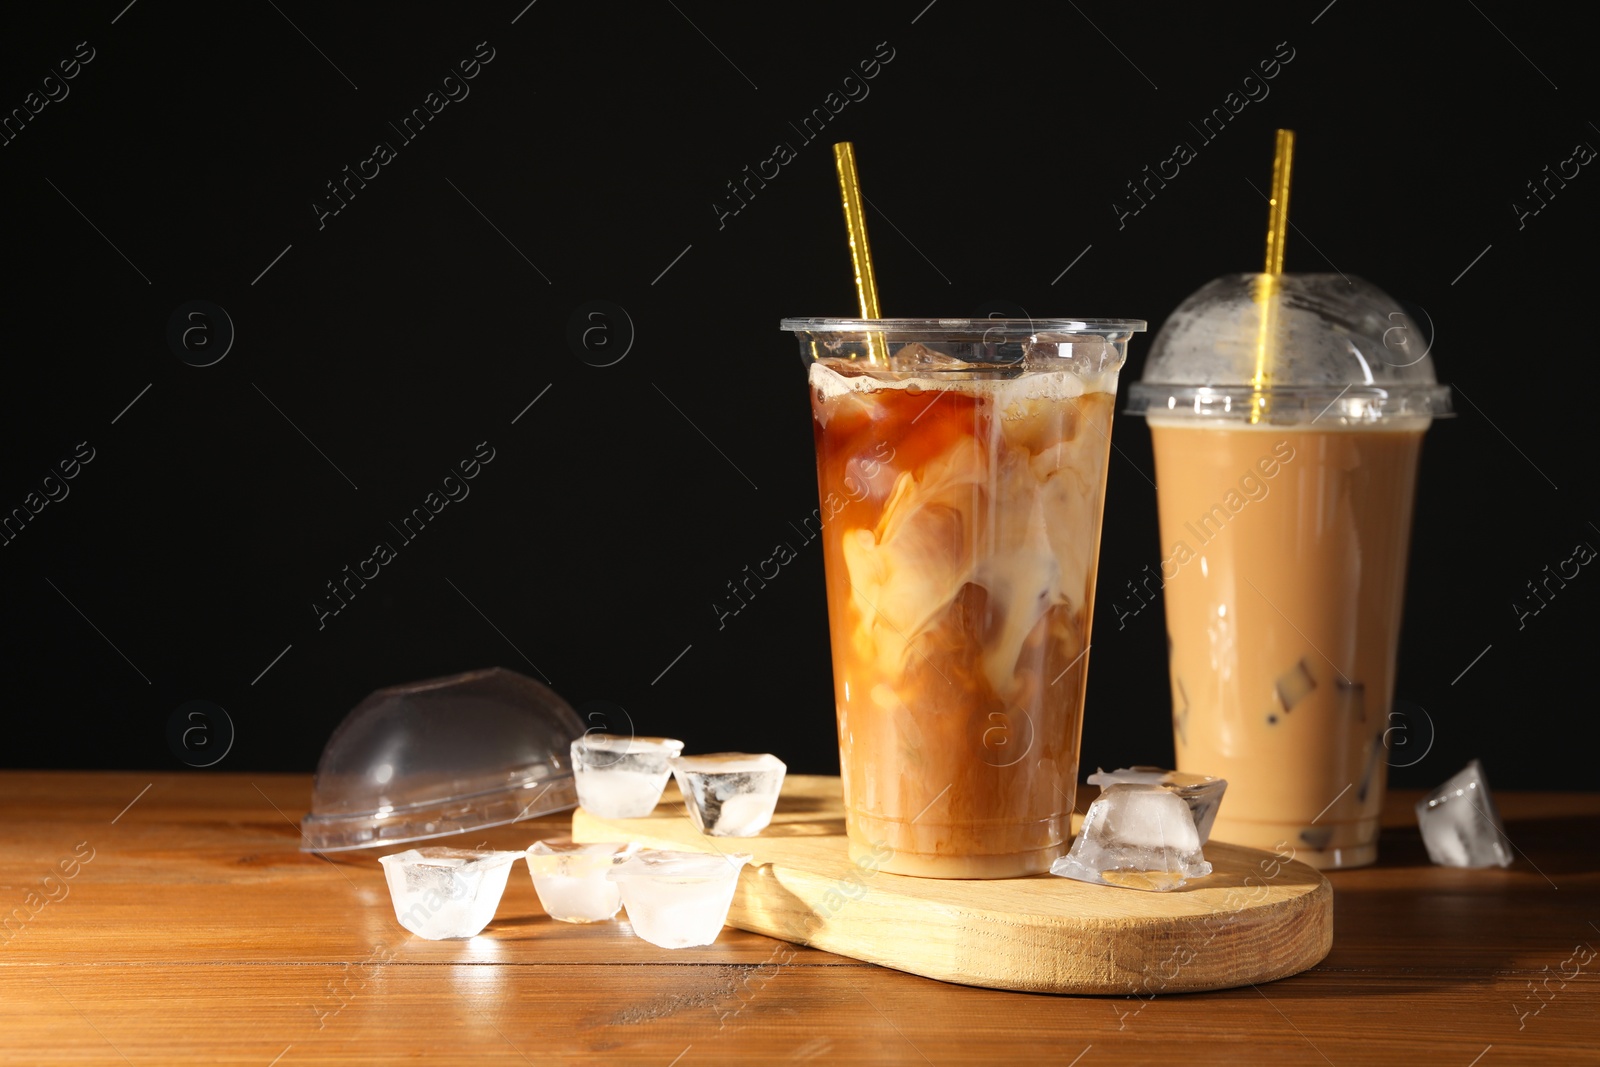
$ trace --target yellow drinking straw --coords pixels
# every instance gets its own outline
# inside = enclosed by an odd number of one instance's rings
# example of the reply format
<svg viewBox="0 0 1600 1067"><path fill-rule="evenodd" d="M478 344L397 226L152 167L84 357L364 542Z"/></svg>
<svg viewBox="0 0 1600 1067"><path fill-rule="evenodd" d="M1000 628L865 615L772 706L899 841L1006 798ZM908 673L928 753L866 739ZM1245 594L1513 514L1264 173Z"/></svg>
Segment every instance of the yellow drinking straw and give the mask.
<svg viewBox="0 0 1600 1067"><path fill-rule="evenodd" d="M855 275L855 281L862 317L868 319L881 318L877 291L867 235L863 203L852 142L841 142L834 145L834 152Z"/></svg>
<svg viewBox="0 0 1600 1067"><path fill-rule="evenodd" d="M1265 272L1270 275L1282 274L1288 222L1289 192L1295 136L1293 130L1279 129L1276 134L1268 233L1266 251Z"/></svg>
<svg viewBox="0 0 1600 1067"><path fill-rule="evenodd" d="M1264 412L1266 400L1263 390L1271 381L1270 363L1275 342L1277 311L1276 295L1278 279L1283 270L1288 221L1289 191L1294 143L1294 131L1280 128L1276 135L1264 274L1258 280L1255 297L1260 310L1256 368L1252 384L1253 392L1250 422L1259 422Z"/></svg>

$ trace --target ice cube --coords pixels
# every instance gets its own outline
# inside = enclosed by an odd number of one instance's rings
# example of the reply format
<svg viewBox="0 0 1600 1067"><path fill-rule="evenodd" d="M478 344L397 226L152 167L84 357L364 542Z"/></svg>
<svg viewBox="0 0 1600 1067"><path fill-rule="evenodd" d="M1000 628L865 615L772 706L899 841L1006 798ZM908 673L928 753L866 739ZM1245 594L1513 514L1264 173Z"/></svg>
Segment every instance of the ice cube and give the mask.
<svg viewBox="0 0 1600 1067"><path fill-rule="evenodd" d="M611 843L578 844L563 838L535 842L526 851L527 864L542 907L551 918L572 923L587 923L607 920L615 916L622 905L618 885L607 877L612 867L632 856L639 848L633 844Z"/></svg>
<svg viewBox="0 0 1600 1067"><path fill-rule="evenodd" d="M673 763L673 772L693 823L703 833L713 836L753 837L768 826L774 812L786 771L786 765L774 755L766 754L721 753L710 755L677 758Z"/></svg>
<svg viewBox="0 0 1600 1067"><path fill-rule="evenodd" d="M1144 766L1138 766L1109 772L1099 769L1087 778L1087 783L1104 788L1115 784L1153 784L1160 785L1182 798L1190 809L1201 846L1207 842L1227 786L1227 781L1217 777Z"/></svg>
<svg viewBox="0 0 1600 1067"><path fill-rule="evenodd" d="M524 853L428 847L380 857L398 921L415 935L432 940L472 937L481 932L493 916L505 888L511 864Z"/></svg>
<svg viewBox="0 0 1600 1067"><path fill-rule="evenodd" d="M725 923L741 868L753 858L745 853L719 854L643 849L611 869L607 876L619 886L630 924L636 934L655 945L670 949L713 944Z"/></svg>
<svg viewBox="0 0 1600 1067"><path fill-rule="evenodd" d="M1069 854L1054 861L1051 873L1091 883L1154 891L1167 891L1180 887L1190 878L1208 876L1213 868L1203 857L1199 835L1187 803L1163 786L1151 783L1127 783L1108 786L1092 804Z"/></svg>
<svg viewBox="0 0 1600 1067"><path fill-rule="evenodd" d="M1090 376L1118 369L1122 365L1123 357L1118 345L1101 338L1078 336L1071 340L1024 341L1022 347L1026 362L1030 369L1045 371L1069 370L1080 375Z"/></svg>
<svg viewBox="0 0 1600 1067"><path fill-rule="evenodd" d="M604 818L641 818L649 815L659 800L670 772L670 761L682 751L683 743L674 739L650 737L626 737L601 733L591 733L571 743L571 753L580 805L592 814Z"/></svg>
<svg viewBox="0 0 1600 1067"><path fill-rule="evenodd" d="M1279 703L1285 712L1291 711L1315 689L1317 684L1306 661L1303 657L1290 669L1281 674L1276 681L1275 688Z"/></svg>
<svg viewBox="0 0 1600 1067"><path fill-rule="evenodd" d="M592 813L609 818L630 818L648 816L658 802L664 788L667 774L615 769L613 770L580 772L579 784L580 804Z"/></svg>
<svg viewBox="0 0 1600 1067"><path fill-rule="evenodd" d="M941 379L947 372L969 370L973 366L967 361L940 351L920 342L914 342L902 345L891 352L890 363L892 369L902 375L913 375L924 371L940 372Z"/></svg>
<svg viewBox="0 0 1600 1067"><path fill-rule="evenodd" d="M1512 863L1511 847L1479 761L1475 760L1415 805L1418 823L1430 860L1437 865L1475 868L1495 865L1506 867Z"/></svg>

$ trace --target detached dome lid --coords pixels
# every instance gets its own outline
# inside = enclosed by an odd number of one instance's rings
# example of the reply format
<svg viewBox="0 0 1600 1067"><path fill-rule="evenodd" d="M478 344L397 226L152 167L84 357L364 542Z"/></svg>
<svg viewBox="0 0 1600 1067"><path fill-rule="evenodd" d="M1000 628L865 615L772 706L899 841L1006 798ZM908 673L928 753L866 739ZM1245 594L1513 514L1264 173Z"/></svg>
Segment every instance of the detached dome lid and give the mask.
<svg viewBox="0 0 1600 1067"><path fill-rule="evenodd" d="M509 823L574 807L577 801L570 759L570 743L584 734L582 721L566 701L540 682L500 667L379 689L352 710L332 734L321 755L315 777L311 809L302 822L302 851L333 852L427 840Z"/></svg>

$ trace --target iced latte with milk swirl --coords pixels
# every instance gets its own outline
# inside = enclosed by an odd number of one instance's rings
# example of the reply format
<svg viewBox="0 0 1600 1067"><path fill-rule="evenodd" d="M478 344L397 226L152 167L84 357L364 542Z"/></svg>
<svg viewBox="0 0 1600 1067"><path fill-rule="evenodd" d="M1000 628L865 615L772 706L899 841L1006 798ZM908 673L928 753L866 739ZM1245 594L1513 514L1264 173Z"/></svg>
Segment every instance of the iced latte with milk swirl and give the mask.
<svg viewBox="0 0 1600 1067"><path fill-rule="evenodd" d="M851 849L889 858L875 864L890 873L953 878L1001 878L1046 871L1069 843L1087 670L1098 545L1117 375L1128 329L1119 324L1121 340L1036 330L984 339L982 320L959 342L865 337L862 347L819 345L809 367L842 778Z"/></svg>

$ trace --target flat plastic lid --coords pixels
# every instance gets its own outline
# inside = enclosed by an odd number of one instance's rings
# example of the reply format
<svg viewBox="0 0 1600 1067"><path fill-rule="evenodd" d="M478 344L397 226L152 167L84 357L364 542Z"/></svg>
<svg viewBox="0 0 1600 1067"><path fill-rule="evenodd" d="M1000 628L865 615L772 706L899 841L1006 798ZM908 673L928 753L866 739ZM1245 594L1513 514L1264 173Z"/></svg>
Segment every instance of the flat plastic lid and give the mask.
<svg viewBox="0 0 1600 1067"><path fill-rule="evenodd" d="M347 715L325 745L317 769L310 812L302 821L302 851L331 852L419 841L505 824L574 807L577 801L569 754L571 743L585 732L580 718L562 698L540 683L510 670L495 668L377 690Z"/></svg>
<svg viewBox="0 0 1600 1067"><path fill-rule="evenodd" d="M1427 338L1397 302L1365 280L1336 274L1283 274L1269 290L1263 290L1264 274L1235 274L1217 278L1194 293L1172 313L1156 335L1140 381L1129 386L1127 412L1159 420L1250 420L1257 396L1265 397L1266 421L1272 424L1318 423L1331 428L1378 423L1420 424L1451 413L1450 387L1437 384ZM1253 384L1263 352L1267 361L1264 387L1257 390Z"/></svg>

